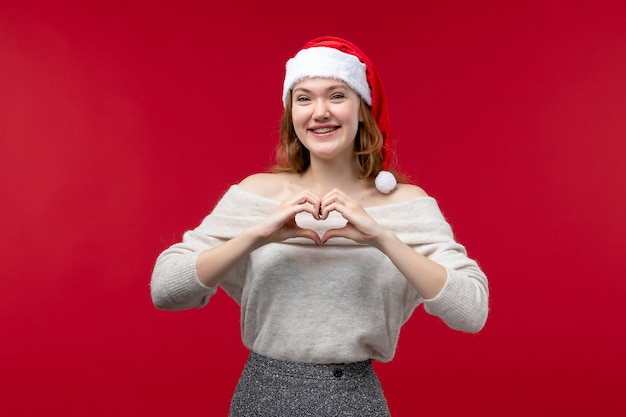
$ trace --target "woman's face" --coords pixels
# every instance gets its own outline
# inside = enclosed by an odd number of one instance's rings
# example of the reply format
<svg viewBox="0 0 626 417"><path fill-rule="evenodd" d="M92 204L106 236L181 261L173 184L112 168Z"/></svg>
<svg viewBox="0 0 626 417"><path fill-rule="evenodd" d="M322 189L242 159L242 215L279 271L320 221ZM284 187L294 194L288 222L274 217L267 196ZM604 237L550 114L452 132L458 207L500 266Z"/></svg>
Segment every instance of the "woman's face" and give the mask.
<svg viewBox="0 0 626 417"><path fill-rule="evenodd" d="M354 159L354 142L358 129L359 122L360 96L340 80L325 78L308 78L295 84L292 93L292 120L297 137L309 151L311 155L311 159L318 158L326 160L351 161Z"/></svg>

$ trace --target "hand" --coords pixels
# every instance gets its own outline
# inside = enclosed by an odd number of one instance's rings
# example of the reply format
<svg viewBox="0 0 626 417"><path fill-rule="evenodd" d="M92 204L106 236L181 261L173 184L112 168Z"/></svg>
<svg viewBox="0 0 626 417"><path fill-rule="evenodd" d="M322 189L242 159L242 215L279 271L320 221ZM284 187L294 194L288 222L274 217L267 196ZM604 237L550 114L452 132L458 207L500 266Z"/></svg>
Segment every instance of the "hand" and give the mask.
<svg viewBox="0 0 626 417"><path fill-rule="evenodd" d="M369 216L360 203L343 192L337 189L335 189L323 197L321 201L320 219L325 220L331 211L337 211L347 220L347 224L342 228L330 229L322 236L321 241L323 243L334 237L342 237L350 239L358 243L369 244L375 246L380 236L385 230Z"/></svg>
<svg viewBox="0 0 626 417"><path fill-rule="evenodd" d="M253 228L254 232L260 236L262 241L261 244L283 241L290 238L299 237L309 238L319 245L323 244L320 237L314 230L302 228L298 226L295 220L296 213L305 212L311 213L315 219L320 219L320 206L321 202L319 198L309 191L304 191L292 199L284 202L268 217Z"/></svg>

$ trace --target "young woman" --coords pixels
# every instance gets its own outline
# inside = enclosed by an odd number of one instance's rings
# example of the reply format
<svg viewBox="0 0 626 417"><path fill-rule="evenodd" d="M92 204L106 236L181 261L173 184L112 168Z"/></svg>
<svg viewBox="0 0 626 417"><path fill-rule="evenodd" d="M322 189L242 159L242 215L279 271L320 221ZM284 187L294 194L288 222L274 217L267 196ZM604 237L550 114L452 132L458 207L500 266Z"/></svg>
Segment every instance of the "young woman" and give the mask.
<svg viewBox="0 0 626 417"><path fill-rule="evenodd" d="M313 39L287 63L283 94L284 109L277 165L272 172L255 174L230 187L214 209L196 229L185 233L182 241L165 250L157 259L150 284L156 308L176 310L205 306L219 286L241 306L242 341L251 352L232 399L230 416L389 416L388 407L371 361L390 361L394 355L400 329L418 305L423 304L426 311L441 318L451 329L475 333L483 327L488 314L488 284L485 275L454 237L435 200L414 184L398 183L389 168L393 155L386 101L379 75L368 58L352 43L332 36Z"/></svg>

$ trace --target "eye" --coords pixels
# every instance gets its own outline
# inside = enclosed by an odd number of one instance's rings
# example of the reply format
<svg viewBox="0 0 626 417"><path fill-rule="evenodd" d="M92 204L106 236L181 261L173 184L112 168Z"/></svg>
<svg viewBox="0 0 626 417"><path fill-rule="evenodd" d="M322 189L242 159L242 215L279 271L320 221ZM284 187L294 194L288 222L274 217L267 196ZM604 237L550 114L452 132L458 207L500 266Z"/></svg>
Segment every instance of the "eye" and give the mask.
<svg viewBox="0 0 626 417"><path fill-rule="evenodd" d="M336 93L331 96L331 99L336 100L342 99L345 98L345 95L341 93Z"/></svg>
<svg viewBox="0 0 626 417"><path fill-rule="evenodd" d="M310 101L309 97L301 95L296 97L296 102L305 102Z"/></svg>

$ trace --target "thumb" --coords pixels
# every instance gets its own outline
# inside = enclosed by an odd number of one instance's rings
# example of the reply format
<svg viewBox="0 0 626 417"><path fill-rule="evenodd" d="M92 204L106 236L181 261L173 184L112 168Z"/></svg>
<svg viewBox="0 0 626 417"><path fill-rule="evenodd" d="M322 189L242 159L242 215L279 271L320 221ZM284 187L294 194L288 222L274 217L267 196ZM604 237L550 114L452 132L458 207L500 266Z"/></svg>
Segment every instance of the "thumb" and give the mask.
<svg viewBox="0 0 626 417"><path fill-rule="evenodd" d="M321 245L322 241L320 237L314 230L297 227L295 230L294 237L301 237L310 239L314 241L317 245Z"/></svg>
<svg viewBox="0 0 626 417"><path fill-rule="evenodd" d="M330 229L325 232L321 239L322 244L326 243L329 239L339 237L343 237L350 238L348 235L348 228L349 227L345 226L341 228Z"/></svg>

